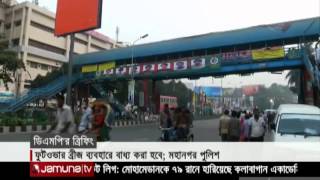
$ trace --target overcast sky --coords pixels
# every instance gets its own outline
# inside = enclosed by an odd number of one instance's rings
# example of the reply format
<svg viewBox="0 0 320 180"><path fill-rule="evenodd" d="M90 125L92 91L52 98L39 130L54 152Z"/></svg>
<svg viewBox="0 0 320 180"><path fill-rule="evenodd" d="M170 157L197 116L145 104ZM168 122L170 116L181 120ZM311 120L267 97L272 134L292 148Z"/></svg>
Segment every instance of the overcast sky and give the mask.
<svg viewBox="0 0 320 180"><path fill-rule="evenodd" d="M103 0L103 6L102 27L98 30L112 38L115 38L115 30L118 25L120 29L119 40L125 42L132 42L140 36L144 34L148 33L149 37L138 43L144 43L180 37L189 36L211 32L223 31L259 25L306 18L320 16L320 0ZM273 83L286 84L285 73L281 75L273 75L269 73L257 73L252 76L244 77L240 77L236 75L228 76L223 80L223 87L238 87L242 85L255 84L264 84L268 86ZM221 85L221 79L212 80L212 78L202 78L196 82L199 85ZM46 7L55 13L57 0L39 0L41 6ZM25 0L19 0L20 3Z"/></svg>

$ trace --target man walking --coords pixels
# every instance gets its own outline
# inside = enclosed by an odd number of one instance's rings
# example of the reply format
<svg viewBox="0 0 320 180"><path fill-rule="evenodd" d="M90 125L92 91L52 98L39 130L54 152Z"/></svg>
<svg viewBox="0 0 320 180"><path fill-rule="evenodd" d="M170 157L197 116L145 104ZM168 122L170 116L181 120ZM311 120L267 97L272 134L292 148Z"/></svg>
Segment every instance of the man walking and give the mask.
<svg viewBox="0 0 320 180"><path fill-rule="evenodd" d="M229 125L230 123L229 110L225 110L223 115L220 117L219 126L219 134L221 137L222 142L224 142L228 141L229 133Z"/></svg>
<svg viewBox="0 0 320 180"><path fill-rule="evenodd" d="M251 126L250 137L250 141L255 142L263 142L264 140L264 136L266 127L265 122L259 115L259 110L256 109L254 112L254 115L252 119L251 120Z"/></svg>
<svg viewBox="0 0 320 180"><path fill-rule="evenodd" d="M53 129L53 133L61 134L64 133L74 134L76 130L76 125L75 125L73 113L71 109L68 105L64 104L65 99L64 96L59 94L56 98L57 100L57 106L56 123L51 129L49 132Z"/></svg>
<svg viewBox="0 0 320 180"><path fill-rule="evenodd" d="M92 117L92 109L90 104L87 100L85 106L85 111L84 111L82 116L81 119L78 129L79 134L80 133L84 133L88 132L88 131L90 128Z"/></svg>
<svg viewBox="0 0 320 180"><path fill-rule="evenodd" d="M163 112L160 113L160 128L171 128L173 124L172 121L173 123L172 119L171 114L169 110L169 106L170 105L166 104L165 103ZM170 132L167 130L165 130L163 135L164 136L163 139L164 141L168 141L170 137Z"/></svg>
<svg viewBox="0 0 320 180"><path fill-rule="evenodd" d="M240 138L240 119L238 117L238 113L236 111L232 111L232 117L230 121L229 128L229 140L233 142L239 142Z"/></svg>

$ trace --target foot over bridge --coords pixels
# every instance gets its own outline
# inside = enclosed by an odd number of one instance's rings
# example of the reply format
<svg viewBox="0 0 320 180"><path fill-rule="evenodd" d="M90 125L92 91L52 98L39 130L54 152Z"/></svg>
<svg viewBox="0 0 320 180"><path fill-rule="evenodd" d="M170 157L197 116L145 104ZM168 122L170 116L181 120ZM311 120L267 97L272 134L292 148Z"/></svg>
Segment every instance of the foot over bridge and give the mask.
<svg viewBox="0 0 320 180"><path fill-rule="evenodd" d="M186 78L195 79L200 77L213 76L222 76L230 74L244 74L267 71L276 71L290 69L302 69L308 77L304 79L310 81L313 85L319 89L320 85L319 81L320 77L319 68L315 62L311 60L304 45L310 43L318 41L320 37L320 17L312 18L280 23L256 26L247 28L229 31L210 33L201 35L168 40L98 52L75 56L73 69L75 74L73 78L73 83L78 84L83 82L88 83L95 80L129 80L133 78L137 80L149 79L156 80ZM66 88L66 82L52 82L52 90L50 83L45 88L32 90L27 94L14 100L8 101L6 106L0 110L4 112L11 111L17 111L27 104L46 94L52 94L60 92Z"/></svg>

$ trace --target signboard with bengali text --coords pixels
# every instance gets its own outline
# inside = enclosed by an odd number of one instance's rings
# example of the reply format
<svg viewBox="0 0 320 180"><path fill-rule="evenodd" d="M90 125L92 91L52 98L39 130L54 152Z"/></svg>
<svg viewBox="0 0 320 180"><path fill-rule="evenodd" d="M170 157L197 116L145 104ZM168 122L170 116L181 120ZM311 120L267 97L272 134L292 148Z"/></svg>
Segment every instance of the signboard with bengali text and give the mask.
<svg viewBox="0 0 320 180"><path fill-rule="evenodd" d="M273 47L271 48L265 48L257 50L253 50L252 53L253 60L257 60L274 59L281 58L285 57L285 52L283 48L281 47Z"/></svg>
<svg viewBox="0 0 320 180"><path fill-rule="evenodd" d="M115 62L110 62L112 63L107 63L99 65L98 70L98 71L102 71L109 70L115 68Z"/></svg>
<svg viewBox="0 0 320 180"><path fill-rule="evenodd" d="M272 47L270 48L265 48L257 50L244 50L226 53L221 53L182 59L175 59L162 62L154 63L137 63L134 67L134 74L138 76L144 74L150 74L154 75L156 74L177 73L184 72L191 73L195 71L201 70L206 71L215 71L220 69L221 67L226 66L233 64L254 63L254 61L266 60L271 59L288 58L298 58L301 54L299 50L290 50L291 54L289 56L289 51L286 55L283 47ZM118 65L117 67L115 62L111 62L94 66L82 66L82 73L87 73L96 72L97 70L102 72L101 75L108 76L128 76L132 74L132 68L130 64L126 65ZM260 63L259 66L261 68L265 68L266 64Z"/></svg>
<svg viewBox="0 0 320 180"><path fill-rule="evenodd" d="M88 66L83 66L81 72L84 73L96 72L97 71L97 67L99 66L95 65L86 65Z"/></svg>

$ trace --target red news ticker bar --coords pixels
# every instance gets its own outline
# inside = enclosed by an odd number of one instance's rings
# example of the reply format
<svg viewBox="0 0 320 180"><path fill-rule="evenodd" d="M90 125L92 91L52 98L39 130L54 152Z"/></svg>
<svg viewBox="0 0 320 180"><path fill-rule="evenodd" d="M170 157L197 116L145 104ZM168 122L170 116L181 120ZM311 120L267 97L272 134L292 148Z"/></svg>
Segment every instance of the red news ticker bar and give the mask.
<svg viewBox="0 0 320 180"><path fill-rule="evenodd" d="M95 163L93 162L30 162L30 177L94 177L94 167Z"/></svg>

